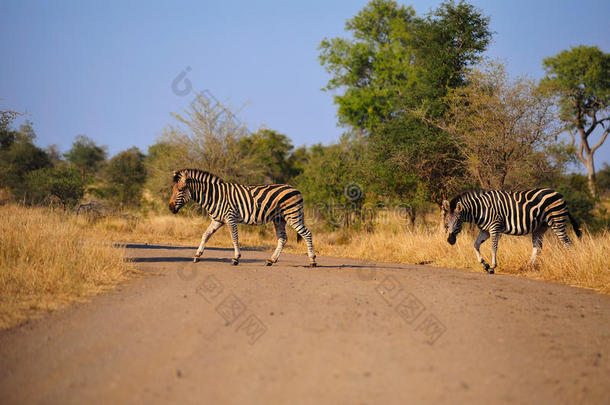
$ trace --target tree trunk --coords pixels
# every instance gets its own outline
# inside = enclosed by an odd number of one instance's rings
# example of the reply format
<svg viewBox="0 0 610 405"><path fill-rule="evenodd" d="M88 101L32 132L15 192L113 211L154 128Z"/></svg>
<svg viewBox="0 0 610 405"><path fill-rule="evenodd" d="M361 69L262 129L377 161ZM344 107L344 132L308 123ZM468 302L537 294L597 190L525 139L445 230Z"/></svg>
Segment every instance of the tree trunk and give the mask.
<svg viewBox="0 0 610 405"><path fill-rule="evenodd" d="M589 189L593 197L597 197L596 180L594 162L593 157L593 153L591 153L586 155L586 162L585 166L587 174L588 182Z"/></svg>

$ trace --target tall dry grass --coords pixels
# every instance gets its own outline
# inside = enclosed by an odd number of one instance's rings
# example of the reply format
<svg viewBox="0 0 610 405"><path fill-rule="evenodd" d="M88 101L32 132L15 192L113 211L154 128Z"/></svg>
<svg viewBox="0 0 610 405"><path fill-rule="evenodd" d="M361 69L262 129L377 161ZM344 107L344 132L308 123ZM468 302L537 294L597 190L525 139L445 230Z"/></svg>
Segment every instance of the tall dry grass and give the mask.
<svg viewBox="0 0 610 405"><path fill-rule="evenodd" d="M315 250L318 256L329 256L355 258L374 261L419 264L427 264L440 267L453 267L482 273L482 266L477 262L473 247L476 234L475 230L465 229L458 237L457 243L452 246L447 243L445 235L439 234L435 224L423 225L414 230L381 216L370 233L356 230L325 231L322 226L309 226L313 233ZM608 232L593 235L585 232L581 241L572 233L573 246L567 250L556 238L550 230L545 236L543 249L533 267L526 266L531 254L532 246L530 236L513 236L503 235L499 243L497 272L592 289L610 295L610 236ZM143 218L136 223L114 218L105 219L95 225L99 234L106 233L107 238L153 243L182 244L197 246L209 220L201 216L162 215ZM268 249L270 255L277 244L272 224L263 227L239 226L240 246ZM209 240L208 246L232 247L229 230L222 228ZM296 236L290 229L285 252L305 254L306 248L304 244L295 242ZM489 263L491 257L490 242L486 241L480 250Z"/></svg>
<svg viewBox="0 0 610 405"><path fill-rule="evenodd" d="M124 261L125 254L124 249L113 247L111 241L102 239L94 230L86 226L72 215L46 208L28 208L16 205L2 205L0 212L0 329L4 329L38 313L52 310L72 301L104 291L127 277L134 265Z"/></svg>

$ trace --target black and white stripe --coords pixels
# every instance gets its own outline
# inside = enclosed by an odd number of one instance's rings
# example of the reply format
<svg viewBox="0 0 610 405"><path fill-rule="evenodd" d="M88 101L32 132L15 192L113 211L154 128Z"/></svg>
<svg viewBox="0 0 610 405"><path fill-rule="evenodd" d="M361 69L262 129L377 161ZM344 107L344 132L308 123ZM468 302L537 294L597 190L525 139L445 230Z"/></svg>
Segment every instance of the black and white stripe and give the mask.
<svg viewBox="0 0 610 405"><path fill-rule="evenodd" d="M448 242L454 245L457 235L461 230L463 221L476 224L480 230L474 246L479 262L483 264L486 271L493 273L497 263L496 257L498 241L501 234L520 235L532 233L533 252L529 263L533 264L542 247L543 236L547 229L551 228L558 238L567 245L571 243L566 231L566 224L569 219L577 236L581 236L578 224L569 213L566 203L562 195L549 188L540 188L517 192L491 191L471 191L463 193L452 200L443 202L443 208L447 216ZM492 242L492 261L491 268L483 259L479 250L480 245L491 236Z"/></svg>
<svg viewBox="0 0 610 405"><path fill-rule="evenodd" d="M316 266L311 233L304 225L304 218L303 199L301 193L292 186L284 184L262 185L243 185L226 182L220 178L208 172L195 169L184 169L175 172L172 197L169 204L171 212L175 213L191 199L201 205L208 213L212 221L202 237L201 243L195 255L194 261L197 262L203 251L207 240L221 227L226 223L230 228L235 251L233 264L237 264L241 256L238 244L237 224L261 225L273 221L278 239L278 246L266 265L271 265L277 261L287 239L285 228L287 223L306 241L311 268Z"/></svg>

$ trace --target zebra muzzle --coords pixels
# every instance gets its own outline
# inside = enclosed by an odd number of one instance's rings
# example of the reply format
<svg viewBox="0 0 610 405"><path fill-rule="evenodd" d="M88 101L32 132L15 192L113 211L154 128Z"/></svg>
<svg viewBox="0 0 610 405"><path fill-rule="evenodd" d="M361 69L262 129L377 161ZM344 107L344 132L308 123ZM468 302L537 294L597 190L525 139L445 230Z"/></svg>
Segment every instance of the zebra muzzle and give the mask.
<svg viewBox="0 0 610 405"><path fill-rule="evenodd" d="M454 245L456 241L456 237L455 234L451 233L450 233L447 240L450 245Z"/></svg>

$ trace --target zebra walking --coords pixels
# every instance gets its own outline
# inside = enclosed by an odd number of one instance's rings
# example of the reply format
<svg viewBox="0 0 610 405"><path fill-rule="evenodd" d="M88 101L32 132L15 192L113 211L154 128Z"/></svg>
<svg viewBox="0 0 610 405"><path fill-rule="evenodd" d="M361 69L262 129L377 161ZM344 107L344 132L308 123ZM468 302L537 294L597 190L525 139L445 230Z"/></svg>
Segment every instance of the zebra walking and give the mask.
<svg viewBox="0 0 610 405"><path fill-rule="evenodd" d="M532 239L533 249L529 264L533 264L542 247L543 235L550 227L557 237L567 245L572 244L566 232L566 224L569 219L578 238L582 237L578 224L569 213L563 196L551 189L543 188L516 192L492 191L470 191L462 193L451 201L443 200L443 208L447 219L448 241L452 246L456 241L456 237L461 231L463 222L468 222L476 224L480 231L474 244L474 248L478 259L488 273L493 274L498 262L496 257L498 242L502 234L521 235L532 233ZM492 258L491 267L484 261L479 249L481 244L491 237L492 243Z"/></svg>
<svg viewBox="0 0 610 405"><path fill-rule="evenodd" d="M243 185L226 182L220 178L208 172L195 169L184 169L174 172L174 183L169 208L175 215L191 198L207 210L212 222L202 236L201 243L194 257L194 262L198 261L204 250L206 243L213 234L225 224L229 225L235 252L232 264L237 265L241 256L238 241L237 224L262 225L273 221L278 241L277 247L270 259L266 260L266 265L270 266L277 261L287 239L285 227L287 223L306 241L311 268L316 266L311 233L304 225L303 199L301 193L291 186L283 184L265 185Z"/></svg>

